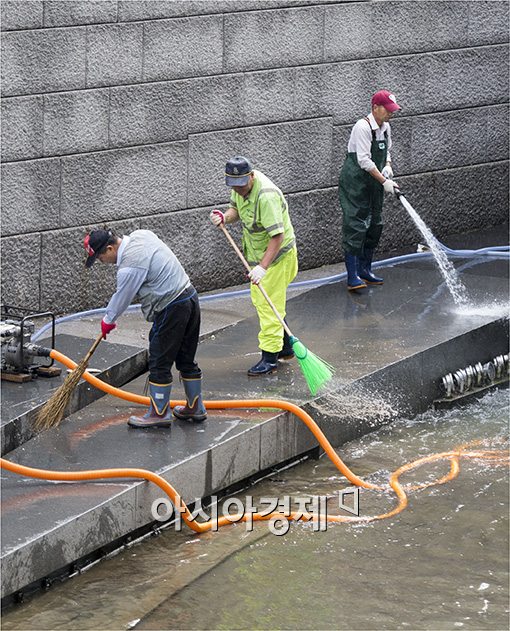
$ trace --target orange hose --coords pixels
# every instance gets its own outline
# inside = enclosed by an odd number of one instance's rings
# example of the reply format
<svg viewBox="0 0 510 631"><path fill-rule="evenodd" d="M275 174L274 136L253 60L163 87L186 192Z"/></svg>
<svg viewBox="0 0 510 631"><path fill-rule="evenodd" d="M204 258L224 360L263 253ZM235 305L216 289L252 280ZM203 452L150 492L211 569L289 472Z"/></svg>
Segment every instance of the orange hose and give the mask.
<svg viewBox="0 0 510 631"><path fill-rule="evenodd" d="M336 453L324 434L313 420L306 412L296 405L285 401L260 399L262 400L212 401L204 402L208 409L242 408L273 408L285 410L294 414L306 424L337 469L354 485L373 490L387 490L390 486L398 498L397 506L391 511L375 516L355 516L327 515L327 522L367 522L388 518L401 512L409 504L404 487L398 482L401 475L426 463L445 459L450 460L450 472L435 481L413 486L407 486L407 490L423 489L436 484L443 484L457 476L460 470L459 458L464 457L492 460L497 463L504 460L508 462L508 451L496 450L480 450L469 452L464 450L470 445L464 445L455 450L424 457L402 466L390 475L389 486L380 486L364 481L353 473ZM195 521L185 503L172 485L156 473L144 469L122 468L68 472L37 469L22 465L0 458L0 467L17 474L36 478L61 481L73 481L115 478L140 478L154 483L166 493L175 507L176 511L180 511L186 524L194 531L200 533L228 524L239 522L267 520L274 518L285 518L289 520L321 521L325 516L305 514L294 512L286 513L274 512L266 514L234 514L201 523ZM83 376L89 383L110 394L135 403L149 405L149 398L124 391L107 384L85 371ZM73 370L77 364L56 350L52 350L50 356ZM482 441L475 441L472 445L479 445ZM174 401L173 405L186 403Z"/></svg>
<svg viewBox="0 0 510 631"><path fill-rule="evenodd" d="M322 431L313 420L303 409L296 405L286 401L266 399L258 400L237 400L233 401L227 400L204 401L204 405L209 409L271 408L285 410L292 413L305 423L338 469L352 484L366 488L380 490L379 486L363 481L353 473L349 469L338 456ZM83 378L92 385L109 394L128 401L148 406L151 402L148 397L127 392L105 383L85 370ZM77 364L58 351L52 349L50 357L72 369L76 368ZM184 405L186 401L172 401L170 405Z"/></svg>

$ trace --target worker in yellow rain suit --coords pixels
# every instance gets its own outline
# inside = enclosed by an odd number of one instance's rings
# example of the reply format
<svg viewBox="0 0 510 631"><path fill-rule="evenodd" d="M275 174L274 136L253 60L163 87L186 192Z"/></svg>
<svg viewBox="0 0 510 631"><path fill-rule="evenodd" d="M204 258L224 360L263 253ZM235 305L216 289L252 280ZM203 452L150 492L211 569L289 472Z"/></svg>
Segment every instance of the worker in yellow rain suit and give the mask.
<svg viewBox="0 0 510 631"><path fill-rule="evenodd" d="M254 169L248 159L242 156L235 156L227 162L225 171L226 185L232 188L229 207L225 213L214 209L210 214L210 220L216 226L241 220L243 228L243 248L245 257L252 268L249 277L251 281L251 297L259 318L260 330L258 338L262 356L259 362L248 370L248 375L255 376L271 373L277 369L278 359L290 359L295 356L288 336L257 286L260 282L282 318L286 316L286 295L288 286L296 276L298 269L297 253L294 232L289 215L287 202L282 192L269 178L259 171Z"/></svg>

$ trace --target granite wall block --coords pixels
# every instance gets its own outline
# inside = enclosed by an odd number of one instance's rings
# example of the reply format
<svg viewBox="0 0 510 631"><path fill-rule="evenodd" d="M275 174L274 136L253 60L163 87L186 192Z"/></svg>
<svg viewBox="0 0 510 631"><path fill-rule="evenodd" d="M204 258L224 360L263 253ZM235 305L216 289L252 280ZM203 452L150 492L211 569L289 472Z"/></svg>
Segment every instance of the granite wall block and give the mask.
<svg viewBox="0 0 510 631"><path fill-rule="evenodd" d="M232 75L219 76L159 83L140 86L111 88L110 138L112 147L186 139L188 134L213 129L222 129L236 127L244 124L243 84L239 77Z"/></svg>
<svg viewBox="0 0 510 631"><path fill-rule="evenodd" d="M57 228L60 224L60 163L58 159L45 159L32 161L7 163L3 165L1 170L2 210L2 235L6 236Z"/></svg>
<svg viewBox="0 0 510 631"><path fill-rule="evenodd" d="M133 83L138 83L142 81L143 48L143 23L134 24L114 24L91 26L87 28L87 68L86 83L87 87Z"/></svg>
<svg viewBox="0 0 510 631"><path fill-rule="evenodd" d="M69 92L44 95L44 156L86 152L108 148L109 112L109 93L107 89Z"/></svg>
<svg viewBox="0 0 510 631"><path fill-rule="evenodd" d="M333 142L332 175L331 185L338 186L340 172L346 157L348 142L354 122L351 125L335 126L333 133ZM402 143L401 133L398 137L398 142ZM392 128L395 143L396 135Z"/></svg>
<svg viewBox="0 0 510 631"><path fill-rule="evenodd" d="M189 160L188 207L192 207L228 202L229 192L224 183L224 172L225 162L233 155L245 155L252 160L255 168L260 170L273 180L275 184L285 192L291 192L328 187L331 180L331 159L332 131L331 118L318 118L294 122L236 129L230 131L191 135L189 141Z"/></svg>
<svg viewBox="0 0 510 631"><path fill-rule="evenodd" d="M500 61L506 50L506 46L474 50L434 53L387 58L383 60L355 61L239 75L226 75L139 86L112 89L111 126L111 141L114 146L119 146L184 139L188 134L275 122L282 120L333 115L335 124L352 123L355 117L369 111L371 94L379 87L380 76L387 76L386 82L397 95L406 115L477 106L504 102L504 93L508 86L508 78ZM450 76L442 91L437 89L436 78L437 73ZM471 87L488 81L490 85L474 95ZM461 78L462 71L470 74L472 84ZM434 99L423 100L422 93L434 93ZM195 108L198 101L203 107Z"/></svg>
<svg viewBox="0 0 510 631"><path fill-rule="evenodd" d="M292 68L255 72L251 72L236 76L239 82L240 96L239 100L241 104L244 124L251 125L289 121L300 118L307 118L308 116L302 116L296 105L295 83L296 69Z"/></svg>
<svg viewBox="0 0 510 631"><path fill-rule="evenodd" d="M10 237L6 237L1 240L1 284L2 304L20 306L38 311L40 303L39 278L38 272L40 264L41 248L41 236L38 232L27 235L21 235Z"/></svg>
<svg viewBox="0 0 510 631"><path fill-rule="evenodd" d="M508 159L509 153L509 135L507 132L510 111L508 103L503 105L491 107L486 110L487 115L486 120L486 130L485 135L482 141L484 148L487 162L494 160L504 160Z"/></svg>
<svg viewBox="0 0 510 631"><path fill-rule="evenodd" d="M83 225L84 221L91 223L106 222L136 217L161 212L167 212L186 207L187 169L187 143L172 143L167 145L151 146L135 149L118 150L72 157L62 159L62 218L61 227Z"/></svg>
<svg viewBox="0 0 510 631"><path fill-rule="evenodd" d="M336 187L326 189L288 195L289 211L295 232L300 268L307 269L333 263L339 260L341 237L341 214Z"/></svg>
<svg viewBox="0 0 510 631"><path fill-rule="evenodd" d="M10 30L32 29L41 28L43 25L43 0L33 0L29 2L25 0L3 0L0 5L1 11L1 30L5 31Z"/></svg>
<svg viewBox="0 0 510 631"><path fill-rule="evenodd" d="M165 142L187 138L188 134L282 121L317 115L316 108L310 107L307 115L302 115L303 108L299 104L295 89L296 69L279 70L217 76L111 89L111 142L114 147L154 142Z"/></svg>
<svg viewBox="0 0 510 631"><path fill-rule="evenodd" d="M362 59L404 54L409 52L432 51L465 47L470 44L468 36L469 10L470 1L444 1L437 2L416 2L396 1L361 3L350 5L340 4L326 8L325 25L325 61L353 59Z"/></svg>
<svg viewBox="0 0 510 631"><path fill-rule="evenodd" d="M499 123L504 123L506 106L494 106L494 107L465 110L423 117L413 117L411 127L411 158L409 163L411 172L423 172L495 161L508 158L508 152L504 140L491 146L488 140L488 130Z"/></svg>
<svg viewBox="0 0 510 631"><path fill-rule="evenodd" d="M237 0L233 2L229 0L179 0L179 2L170 2L166 0L119 0L119 21L144 20L206 14L224 13L259 10L262 6L263 10L270 9L335 3L339 0L262 0ZM359 0L342 0L352 2Z"/></svg>
<svg viewBox="0 0 510 631"><path fill-rule="evenodd" d="M223 67L223 19L221 15L211 15L201 17L181 18L148 22L144 26L144 52L143 56L144 64L143 72L145 81L155 81L222 73Z"/></svg>
<svg viewBox="0 0 510 631"><path fill-rule="evenodd" d="M29 97L20 97L2 98L1 103L2 133L1 138L3 162L40 157L42 153L43 141L43 96L31 96Z"/></svg>
<svg viewBox="0 0 510 631"><path fill-rule="evenodd" d="M380 82L380 77L384 76L386 84L399 98L406 115L475 107L507 102L508 88L508 74L504 65L500 62L508 53L508 45L498 45L485 47L403 56L384 60L378 59L371 66L372 78L371 91L377 89ZM432 98L423 98L429 94Z"/></svg>
<svg viewBox="0 0 510 631"><path fill-rule="evenodd" d="M67 0L63 2L60 0L44 0L44 27L60 27L78 25L92 24L114 22L117 20L117 0Z"/></svg>
<svg viewBox="0 0 510 631"><path fill-rule="evenodd" d="M333 115L334 124L352 123L360 111L364 115L370 110L371 86L371 67L372 61L351 61L342 63L326 64L297 68L295 78L295 114L304 117Z"/></svg>
<svg viewBox="0 0 510 631"><path fill-rule="evenodd" d="M503 43L509 41L509 8L506 2L473 2L469 0L443 0L439 2L420 2L394 1L347 4L341 3L325 8L325 61L372 58L421 52L462 48Z"/></svg>
<svg viewBox="0 0 510 631"><path fill-rule="evenodd" d="M85 88L86 48L86 29L78 27L74 28L7 32L2 36L2 96L12 96Z"/></svg>
<svg viewBox="0 0 510 631"><path fill-rule="evenodd" d="M289 9L269 12L261 11L225 15L225 69L228 73L286 66L295 66L321 62L323 58L323 7L308 7L307 8Z"/></svg>
<svg viewBox="0 0 510 631"><path fill-rule="evenodd" d="M440 229L440 236L470 231L488 226L494 226L508 222L509 212L509 164L507 160L502 162L464 168L459 171L455 170L446 170L436 173L436 182L440 197L440 207L435 211L433 227L441 219L443 223Z"/></svg>
<svg viewBox="0 0 510 631"><path fill-rule="evenodd" d="M468 38L471 45L487 45L496 43L509 41L510 5L505 1L478 0L475 2L466 2L469 20L468 25Z"/></svg>

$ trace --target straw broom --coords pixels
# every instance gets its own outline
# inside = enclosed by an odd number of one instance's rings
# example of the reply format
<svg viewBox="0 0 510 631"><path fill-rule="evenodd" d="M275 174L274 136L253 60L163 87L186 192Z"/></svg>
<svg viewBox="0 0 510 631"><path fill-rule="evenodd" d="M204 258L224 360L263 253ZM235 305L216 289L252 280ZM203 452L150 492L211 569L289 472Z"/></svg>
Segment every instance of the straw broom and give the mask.
<svg viewBox="0 0 510 631"><path fill-rule="evenodd" d="M65 410L75 389L87 367L91 357L102 339L102 332L94 342L87 354L71 373L69 373L62 384L39 412L35 420L34 425L37 430L44 430L59 425L63 418Z"/></svg>
<svg viewBox="0 0 510 631"><path fill-rule="evenodd" d="M307 349L301 341L293 335L287 324L281 316L262 285L258 284L259 289L283 327L289 336L291 345L300 365L301 370L311 393L314 397L320 388L330 381L334 373L334 367ZM249 273L251 268L247 261L223 223L219 226Z"/></svg>

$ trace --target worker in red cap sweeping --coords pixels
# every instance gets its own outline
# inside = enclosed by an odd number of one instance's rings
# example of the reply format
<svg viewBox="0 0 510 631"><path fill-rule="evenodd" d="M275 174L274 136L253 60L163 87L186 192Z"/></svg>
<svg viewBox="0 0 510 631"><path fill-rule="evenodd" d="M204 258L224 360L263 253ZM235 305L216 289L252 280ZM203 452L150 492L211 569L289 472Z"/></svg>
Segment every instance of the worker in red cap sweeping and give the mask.
<svg viewBox="0 0 510 631"><path fill-rule="evenodd" d="M181 374L187 401L185 406L174 406L173 415L181 420L202 421L208 417L202 400L201 385L202 372L194 359L199 339L200 309L197 293L184 269L171 249L150 230L136 230L129 235L117 236L110 230L100 229L91 231L84 239L84 246L88 255L86 266L90 268L95 261L117 265L117 289L110 299L100 327L104 338L116 327L116 321L138 294L145 319L153 323L149 336L149 383L150 407L144 416L131 416L127 424L136 428L169 427L172 421L170 398L172 383L171 369L174 362Z"/></svg>
<svg viewBox="0 0 510 631"><path fill-rule="evenodd" d="M357 121L350 134L346 158L340 174L339 185L339 196L343 214L343 244L347 274L347 289L354 290L364 288L368 285L383 285L383 279L373 274L371 269L374 250L378 245L383 228L382 213L384 192L394 194L400 190L397 183L392 180L393 176L390 151L392 143L389 121L395 112L401 109L392 93L386 90L380 90L373 95L371 101L371 114Z"/></svg>
<svg viewBox="0 0 510 631"><path fill-rule="evenodd" d="M230 204L225 213L215 209L210 214L210 220L216 226L241 221L243 229L243 250L248 263L252 268L249 274L251 282L251 299L257 311L260 327L258 339L262 354L260 360L248 370L248 376L259 376L277 371L278 359L290 359L295 356L289 336L257 286L261 285L281 316L285 318L287 288L297 274L298 262L295 236L289 214L287 202L281 190L263 173L253 168L251 163L245 156L234 156L225 165L225 184L231 188Z"/></svg>

